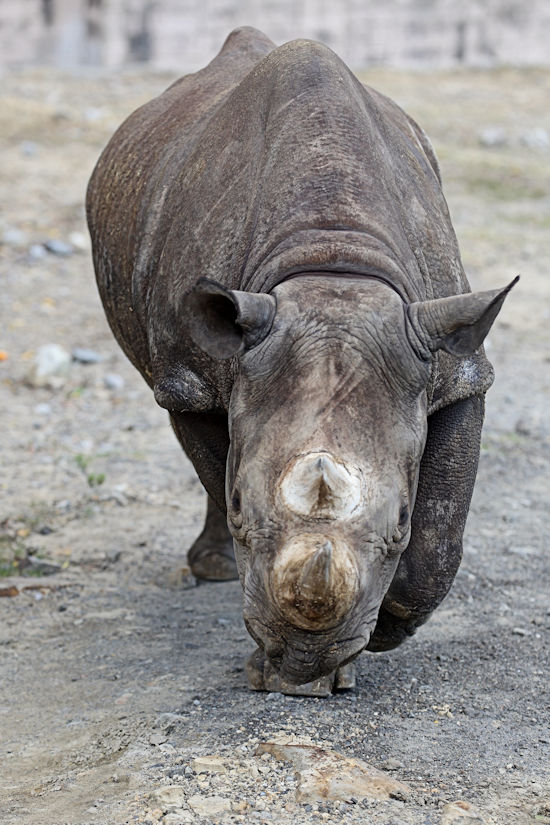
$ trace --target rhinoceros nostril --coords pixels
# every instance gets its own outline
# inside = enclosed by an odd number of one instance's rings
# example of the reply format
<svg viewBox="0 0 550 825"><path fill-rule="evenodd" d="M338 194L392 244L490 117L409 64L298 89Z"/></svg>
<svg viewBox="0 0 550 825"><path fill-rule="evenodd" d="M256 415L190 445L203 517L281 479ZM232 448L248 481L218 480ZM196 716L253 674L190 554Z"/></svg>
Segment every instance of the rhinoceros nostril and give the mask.
<svg viewBox="0 0 550 825"><path fill-rule="evenodd" d="M361 477L357 468L350 466L325 452L313 452L308 454L295 457L285 469L280 482L280 489L283 502L292 511L306 518L340 518L349 516L359 505L362 499L362 490Z"/></svg>

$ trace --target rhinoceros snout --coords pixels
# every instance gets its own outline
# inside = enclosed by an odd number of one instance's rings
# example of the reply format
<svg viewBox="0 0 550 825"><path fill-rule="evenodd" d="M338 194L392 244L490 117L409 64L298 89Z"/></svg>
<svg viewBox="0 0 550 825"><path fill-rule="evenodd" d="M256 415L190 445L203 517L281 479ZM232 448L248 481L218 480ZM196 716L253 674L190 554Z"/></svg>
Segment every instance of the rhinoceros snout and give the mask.
<svg viewBox="0 0 550 825"><path fill-rule="evenodd" d="M277 554L270 577L271 590L274 599L284 617L292 624L303 629L324 629L337 625L355 602L358 596L359 574L352 552L341 538L321 534L305 533L292 538Z"/></svg>
<svg viewBox="0 0 550 825"><path fill-rule="evenodd" d="M291 511L305 518L318 518L335 519L348 517L360 506L362 499L362 488L360 474L356 468L324 451L317 451L294 457L284 470L279 483L282 500Z"/></svg>

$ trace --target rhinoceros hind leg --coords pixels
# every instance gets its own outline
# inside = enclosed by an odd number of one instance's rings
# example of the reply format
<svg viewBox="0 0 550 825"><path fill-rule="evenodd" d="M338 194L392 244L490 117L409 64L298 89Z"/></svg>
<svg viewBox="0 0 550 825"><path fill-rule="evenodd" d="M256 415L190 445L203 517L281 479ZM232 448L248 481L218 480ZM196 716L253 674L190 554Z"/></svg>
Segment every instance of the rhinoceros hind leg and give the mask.
<svg viewBox="0 0 550 825"><path fill-rule="evenodd" d="M188 562L194 576L198 579L212 581L224 581L237 579L238 575L233 548L233 541L228 529L225 517L212 499L208 495L207 513L204 529L188 551Z"/></svg>
<svg viewBox="0 0 550 825"><path fill-rule="evenodd" d="M356 683L354 663L348 663L330 674L308 683L300 685L295 685L281 678L259 648L248 658L245 668L249 686L252 690L282 693L286 695L316 697L324 698L337 691L347 690L355 688Z"/></svg>

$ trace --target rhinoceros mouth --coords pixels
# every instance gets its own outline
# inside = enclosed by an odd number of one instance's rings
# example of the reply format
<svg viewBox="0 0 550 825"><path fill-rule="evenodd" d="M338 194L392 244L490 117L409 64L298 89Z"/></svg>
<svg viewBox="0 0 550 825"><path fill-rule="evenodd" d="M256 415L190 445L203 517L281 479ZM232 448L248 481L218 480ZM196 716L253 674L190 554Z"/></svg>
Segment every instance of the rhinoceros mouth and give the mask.
<svg viewBox="0 0 550 825"><path fill-rule="evenodd" d="M368 643L370 632L366 636L362 633L345 639L331 638L324 634L322 638L316 634L308 634L307 639L278 637L264 621L250 617L245 617L245 623L250 634L258 644L279 676L292 684L299 685L308 683L331 673L341 666L352 660L363 651Z"/></svg>
<svg viewBox="0 0 550 825"><path fill-rule="evenodd" d="M334 672L339 667L351 661L365 648L367 641L362 635L347 639L341 640L320 651L312 650L289 644L285 645L284 652L275 662L268 656L271 662L278 672L279 676L292 684L298 685L308 683Z"/></svg>

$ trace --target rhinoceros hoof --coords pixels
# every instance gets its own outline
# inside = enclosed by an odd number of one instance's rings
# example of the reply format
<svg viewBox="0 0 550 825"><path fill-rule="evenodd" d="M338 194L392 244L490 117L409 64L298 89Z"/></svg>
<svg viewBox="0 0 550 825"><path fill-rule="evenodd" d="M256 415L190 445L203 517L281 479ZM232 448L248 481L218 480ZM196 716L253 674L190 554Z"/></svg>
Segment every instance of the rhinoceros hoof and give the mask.
<svg viewBox="0 0 550 825"><path fill-rule="evenodd" d="M356 671L354 663L349 663L327 675L311 682L299 685L293 684L280 677L276 671L259 648L246 661L245 669L249 685L252 690L274 692L296 696L325 697L337 691L354 689L356 685Z"/></svg>
<svg viewBox="0 0 550 825"><path fill-rule="evenodd" d="M196 579L211 581L225 581L237 579L238 573L233 551L232 539L214 543L200 536L188 552L188 560L191 571Z"/></svg>

